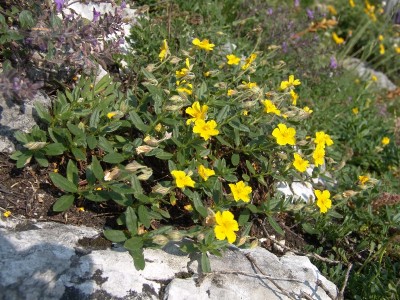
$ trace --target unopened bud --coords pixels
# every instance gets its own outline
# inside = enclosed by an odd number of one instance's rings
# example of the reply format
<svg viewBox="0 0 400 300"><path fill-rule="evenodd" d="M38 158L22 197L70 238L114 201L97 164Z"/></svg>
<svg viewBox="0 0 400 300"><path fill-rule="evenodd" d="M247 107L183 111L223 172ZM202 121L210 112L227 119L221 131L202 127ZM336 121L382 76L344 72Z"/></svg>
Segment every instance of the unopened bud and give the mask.
<svg viewBox="0 0 400 300"><path fill-rule="evenodd" d="M236 246L240 247L242 245L246 243L247 239L246 237L241 237L237 243L238 244Z"/></svg>
<svg viewBox="0 0 400 300"><path fill-rule="evenodd" d="M136 153L139 154L143 153L147 153L156 148L154 147L152 147L147 145L143 145L136 148Z"/></svg>
<svg viewBox="0 0 400 300"><path fill-rule="evenodd" d="M204 240L205 236L203 233L199 233L197 236L197 240L200 241Z"/></svg>
<svg viewBox="0 0 400 300"><path fill-rule="evenodd" d="M110 171L106 171L105 174L104 179L105 181L109 181L117 179L120 174L120 169L116 167L114 168Z"/></svg>
<svg viewBox="0 0 400 300"><path fill-rule="evenodd" d="M252 249L258 246L258 239L253 240L250 244L250 249Z"/></svg>
<svg viewBox="0 0 400 300"><path fill-rule="evenodd" d="M169 241L170 240L166 237L162 235L155 235L152 240L153 242L154 243L158 245L162 246L166 245Z"/></svg>
<svg viewBox="0 0 400 300"><path fill-rule="evenodd" d="M125 166L125 170L129 172L136 172L136 171L144 168L148 168L145 166L140 164L136 161L134 161Z"/></svg>
<svg viewBox="0 0 400 300"><path fill-rule="evenodd" d="M171 189L172 188L165 187L158 183L153 187L152 186L152 191L153 193L157 193L163 195L164 195L168 194Z"/></svg>
<svg viewBox="0 0 400 300"><path fill-rule="evenodd" d="M169 239L173 241L178 241L182 240L183 236L180 231L176 230L174 230L168 233L168 235Z"/></svg>
<svg viewBox="0 0 400 300"><path fill-rule="evenodd" d="M148 135L144 138L143 142L144 141L147 145L154 147L157 147L159 145L160 141L156 139L155 138Z"/></svg>
<svg viewBox="0 0 400 300"><path fill-rule="evenodd" d="M47 142L30 142L23 145L23 146L28 149L31 150L38 150L44 148L47 144Z"/></svg>
<svg viewBox="0 0 400 300"><path fill-rule="evenodd" d="M155 65L153 64L149 64L145 69L149 72L151 73L155 68Z"/></svg>
<svg viewBox="0 0 400 300"><path fill-rule="evenodd" d="M148 168L144 169L142 169L142 174L137 177L138 179L144 181L142 180L147 180L151 177L153 173L152 169Z"/></svg>

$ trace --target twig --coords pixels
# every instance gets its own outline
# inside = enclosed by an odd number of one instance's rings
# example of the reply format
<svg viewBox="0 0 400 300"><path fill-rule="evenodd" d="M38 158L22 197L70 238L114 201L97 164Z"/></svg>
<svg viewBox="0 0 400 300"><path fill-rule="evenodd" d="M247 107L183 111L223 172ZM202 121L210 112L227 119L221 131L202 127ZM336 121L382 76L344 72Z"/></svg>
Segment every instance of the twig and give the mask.
<svg viewBox="0 0 400 300"><path fill-rule="evenodd" d="M338 299L339 295L339 293L337 297L331 294L331 293L328 288L324 285L322 281L318 279L317 281L317 285L323 289L327 295L329 297L333 300L334 300Z"/></svg>
<svg viewBox="0 0 400 300"><path fill-rule="evenodd" d="M344 282L341 290L340 291L339 296L338 294L338 299L344 299L344 292L347 285L351 269L352 269L353 265L351 262L348 266L347 272L346 273Z"/></svg>
<svg viewBox="0 0 400 300"><path fill-rule="evenodd" d="M276 239L270 237L264 225L260 219L257 219L266 237L267 238L272 241L278 243L280 247L284 248L284 249L292 252L297 255L300 255L315 258L315 259L329 263L335 264L339 264L342 262L334 260L333 260L326 258L314 253L305 253L301 251L294 249L276 241Z"/></svg>
<svg viewBox="0 0 400 300"><path fill-rule="evenodd" d="M300 297L310 300L314 300L311 296L307 294L303 291L302 291L300 295Z"/></svg>
<svg viewBox="0 0 400 300"><path fill-rule="evenodd" d="M250 255L248 252L246 255L245 253L245 257L249 260L251 264L255 266L259 272L265 276L267 276L269 275L265 275L263 271L262 271L254 260ZM290 299L295 300L295 298L294 298L279 286L273 279L269 279L271 282L272 283L279 289L282 294L286 296Z"/></svg>
<svg viewBox="0 0 400 300"><path fill-rule="evenodd" d="M236 274L245 276L252 277L264 278L270 280L290 281L302 283L302 281L301 280L285 278L278 278L266 275L262 273L262 275L255 273L248 273L240 271L212 271L212 272L208 274Z"/></svg>

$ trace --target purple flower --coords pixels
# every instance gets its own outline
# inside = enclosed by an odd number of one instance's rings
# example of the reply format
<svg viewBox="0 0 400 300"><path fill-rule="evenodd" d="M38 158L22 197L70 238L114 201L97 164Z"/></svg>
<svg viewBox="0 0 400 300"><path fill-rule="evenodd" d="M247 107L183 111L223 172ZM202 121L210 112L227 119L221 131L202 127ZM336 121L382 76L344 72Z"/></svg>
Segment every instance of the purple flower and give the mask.
<svg viewBox="0 0 400 300"><path fill-rule="evenodd" d="M97 10L93 7L93 22L97 22L99 20L101 13L99 11L95 11Z"/></svg>
<svg viewBox="0 0 400 300"><path fill-rule="evenodd" d="M54 2L56 6L56 10L57 12L61 12L62 9L65 1L63 0L54 0Z"/></svg>
<svg viewBox="0 0 400 300"><path fill-rule="evenodd" d="M282 46L282 49L283 53L287 53L288 48L286 47L288 46L286 42L283 42L281 48Z"/></svg>
<svg viewBox="0 0 400 300"><path fill-rule="evenodd" d="M272 15L273 13L273 9L271 8L270 7L267 11L268 16L269 15Z"/></svg>
<svg viewBox="0 0 400 300"><path fill-rule="evenodd" d="M314 13L311 9L307 8L306 11L307 15L309 20L313 20L314 18Z"/></svg>
<svg viewBox="0 0 400 300"><path fill-rule="evenodd" d="M120 7L121 9L125 9L126 7L126 1L122 1Z"/></svg>
<svg viewBox="0 0 400 300"><path fill-rule="evenodd" d="M332 69L336 69L338 67L337 62L334 56L331 56L330 61L330 68Z"/></svg>
<svg viewBox="0 0 400 300"><path fill-rule="evenodd" d="M296 8L300 6L300 0L294 0L294 5Z"/></svg>

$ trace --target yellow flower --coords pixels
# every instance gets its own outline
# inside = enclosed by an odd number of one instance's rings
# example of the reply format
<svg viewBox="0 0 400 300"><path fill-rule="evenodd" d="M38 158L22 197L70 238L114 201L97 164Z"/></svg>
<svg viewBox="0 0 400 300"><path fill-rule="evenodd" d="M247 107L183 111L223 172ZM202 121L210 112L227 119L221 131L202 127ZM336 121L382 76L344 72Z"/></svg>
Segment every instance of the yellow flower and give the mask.
<svg viewBox="0 0 400 300"><path fill-rule="evenodd" d="M195 183L184 171L174 170L172 172L171 170L171 175L174 177L175 181L177 187L183 189L187 186L190 187L194 187Z"/></svg>
<svg viewBox="0 0 400 300"><path fill-rule="evenodd" d="M382 138L381 143L385 146L389 144L390 142L390 138L385 136L385 137Z"/></svg>
<svg viewBox="0 0 400 300"><path fill-rule="evenodd" d="M349 4L351 7L355 7L355 5L354 0L349 0Z"/></svg>
<svg viewBox="0 0 400 300"><path fill-rule="evenodd" d="M8 211L8 210L4 212L3 215L6 219L7 218L10 217L12 213L10 212L12 211Z"/></svg>
<svg viewBox="0 0 400 300"><path fill-rule="evenodd" d="M195 121L195 125L193 129L193 133L198 133L204 140L208 140L211 136L215 136L219 134L219 131L215 128L217 127L217 123L213 120L206 122L201 119L199 119Z"/></svg>
<svg viewBox="0 0 400 300"><path fill-rule="evenodd" d="M319 145L323 148L326 146L324 145L331 146L333 143L333 141L330 136L323 131L318 131L320 132L316 132L316 136L314 142L315 144Z"/></svg>
<svg viewBox="0 0 400 300"><path fill-rule="evenodd" d="M325 152L325 148L318 144L313 153L313 157L315 166L317 167L324 164Z"/></svg>
<svg viewBox="0 0 400 300"><path fill-rule="evenodd" d="M356 107L352 109L353 114L357 115L359 113L359 109Z"/></svg>
<svg viewBox="0 0 400 300"><path fill-rule="evenodd" d="M281 123L277 125L278 127L273 130L272 134L276 139L278 144L280 145L284 145L288 144L291 145L295 145L296 141L295 140L295 136L296 132L294 128L289 128L284 124Z"/></svg>
<svg viewBox="0 0 400 300"><path fill-rule="evenodd" d="M177 89L178 92L185 93L189 95L192 95L192 91L193 85L190 83L186 82L186 80L181 80L183 81L176 81Z"/></svg>
<svg viewBox="0 0 400 300"><path fill-rule="evenodd" d="M163 124L159 123L155 126L154 130L158 132L160 132L162 129L162 125Z"/></svg>
<svg viewBox="0 0 400 300"><path fill-rule="evenodd" d="M198 173L202 178L205 181L207 181L210 176L215 175L215 171L211 169L207 168L202 165L201 164L198 168Z"/></svg>
<svg viewBox="0 0 400 300"><path fill-rule="evenodd" d="M252 191L252 188L242 181L240 181L235 184L229 184L229 186L233 195L235 201L237 201L241 200L245 202L249 202L250 200L250 195Z"/></svg>
<svg viewBox="0 0 400 300"><path fill-rule="evenodd" d="M378 79L376 75L373 75L372 74L371 79L373 82L377 82Z"/></svg>
<svg viewBox="0 0 400 300"><path fill-rule="evenodd" d="M187 120L186 124L188 125L198 120L205 120L208 109L208 106L206 105L200 106L200 103L197 101L193 103L191 107L186 108L185 112L189 115L193 117L192 118Z"/></svg>
<svg viewBox="0 0 400 300"><path fill-rule="evenodd" d="M313 109L312 111L308 106L305 106L303 109L304 111L310 114L313 113Z"/></svg>
<svg viewBox="0 0 400 300"><path fill-rule="evenodd" d="M247 58L246 59L244 65L242 66L242 70L244 70L248 69L251 63L257 58L257 54L254 53L252 54Z"/></svg>
<svg viewBox="0 0 400 300"><path fill-rule="evenodd" d="M242 81L242 83L244 86L244 88L249 89L251 89L257 86L257 83L253 82L249 82L247 83L246 81Z"/></svg>
<svg viewBox="0 0 400 300"><path fill-rule="evenodd" d="M293 91L295 90L290 90L290 94L292 99L292 105L296 106L297 104L297 99L299 98L298 94Z"/></svg>
<svg viewBox="0 0 400 300"><path fill-rule="evenodd" d="M189 205L185 205L184 208L186 210L189 212L193 211L193 208L191 204L187 204Z"/></svg>
<svg viewBox="0 0 400 300"><path fill-rule="evenodd" d="M295 75L290 75L288 79L288 81L282 81L280 85L280 88L281 90L285 90L287 88L295 88L293 87L301 84L301 83L299 79L295 79L294 76Z"/></svg>
<svg viewBox="0 0 400 300"><path fill-rule="evenodd" d="M231 55L226 55L226 57L228 60L227 64L230 65L238 65L240 62L240 58L234 55L235 54L229 54Z"/></svg>
<svg viewBox="0 0 400 300"><path fill-rule="evenodd" d="M361 185L363 185L368 182L370 178L368 176L360 175L358 178Z"/></svg>
<svg viewBox="0 0 400 300"><path fill-rule="evenodd" d="M235 230L236 231L240 230L239 229L238 224L236 220L234 220L234 216L231 212L227 211L223 211L222 214L218 211L215 215L215 219L216 225L214 229L214 231L215 235L218 240L223 240L227 239L229 243L231 243L235 242L236 238Z"/></svg>
<svg viewBox="0 0 400 300"><path fill-rule="evenodd" d="M229 89L227 93L227 96L231 96L236 94L238 92L236 90L230 89Z"/></svg>
<svg viewBox="0 0 400 300"><path fill-rule="evenodd" d="M332 200L331 202L330 196L330 192L327 190L322 190L324 191L319 190L315 190L314 193L317 198L317 205L320 209L320 213L326 213L329 208L331 208Z"/></svg>
<svg viewBox="0 0 400 300"><path fill-rule="evenodd" d="M302 158L299 154L295 153L294 154L294 159L293 166L300 172L305 172L309 165L309 161Z"/></svg>
<svg viewBox="0 0 400 300"><path fill-rule="evenodd" d="M247 110L243 110L242 114L245 116L247 116L249 112Z"/></svg>
<svg viewBox="0 0 400 300"><path fill-rule="evenodd" d="M185 62L186 68L182 68L181 70L177 70L176 73L176 77L179 78L185 77L185 76L189 74L191 68L189 58L186 58Z"/></svg>
<svg viewBox="0 0 400 300"><path fill-rule="evenodd" d="M275 114L279 116L281 113L280 111L271 100L264 100L266 101L262 101L262 102L264 106L264 112L267 113L271 113Z"/></svg>
<svg viewBox="0 0 400 300"><path fill-rule="evenodd" d="M332 37L335 43L339 45L344 43L344 39L340 37L334 32L332 33Z"/></svg>
<svg viewBox="0 0 400 300"><path fill-rule="evenodd" d="M330 5L327 6L327 7L329 11L332 15L337 15L337 12L334 6Z"/></svg>
<svg viewBox="0 0 400 300"><path fill-rule="evenodd" d="M205 72L202 74L206 77L209 77L211 74L211 72L209 71Z"/></svg>
<svg viewBox="0 0 400 300"><path fill-rule="evenodd" d="M166 38L165 40L164 38L162 45L160 49L160 51L159 55L160 61L162 61L166 58L169 53L169 48L167 42Z"/></svg>
<svg viewBox="0 0 400 300"><path fill-rule="evenodd" d="M398 54L400 54L400 47L399 46L395 46L395 52Z"/></svg>
<svg viewBox="0 0 400 300"><path fill-rule="evenodd" d="M214 44L210 43L208 39L204 39L201 41L197 38L195 38L191 43L200 49L202 49L208 51L212 51L215 46Z"/></svg>
<svg viewBox="0 0 400 300"><path fill-rule="evenodd" d="M111 119L112 118L118 114L118 112L114 111L112 112L107 113L107 118Z"/></svg>
<svg viewBox="0 0 400 300"><path fill-rule="evenodd" d="M382 55L386 54L385 53L385 48L383 44L381 43L379 46L379 53Z"/></svg>
<svg viewBox="0 0 400 300"><path fill-rule="evenodd" d="M382 42L384 39L383 35L379 35L378 38L378 40Z"/></svg>
<svg viewBox="0 0 400 300"><path fill-rule="evenodd" d="M364 11L370 18L374 23L377 19L375 13L375 6L373 5L369 5L371 4L367 1L365 1L365 7Z"/></svg>
<svg viewBox="0 0 400 300"><path fill-rule="evenodd" d="M79 212L84 212L85 211L84 207L79 207L77 208Z"/></svg>

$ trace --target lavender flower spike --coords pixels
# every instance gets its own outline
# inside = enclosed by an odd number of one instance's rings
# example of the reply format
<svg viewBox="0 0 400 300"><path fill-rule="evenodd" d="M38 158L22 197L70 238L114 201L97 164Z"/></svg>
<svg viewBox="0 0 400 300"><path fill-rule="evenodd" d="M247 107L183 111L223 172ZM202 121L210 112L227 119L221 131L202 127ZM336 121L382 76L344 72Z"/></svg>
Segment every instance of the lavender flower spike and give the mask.
<svg viewBox="0 0 400 300"><path fill-rule="evenodd" d="M330 61L330 68L332 69L336 69L338 66L336 59L334 56L331 56Z"/></svg>
<svg viewBox="0 0 400 300"><path fill-rule="evenodd" d="M62 9L64 4L65 0L54 0L54 2L56 6L56 10L57 12L61 12Z"/></svg>
<svg viewBox="0 0 400 300"><path fill-rule="evenodd" d="M93 7L93 22L97 22L99 20L101 13L99 11L95 11L97 10Z"/></svg>

